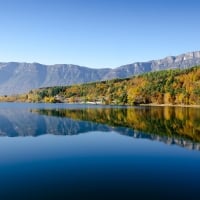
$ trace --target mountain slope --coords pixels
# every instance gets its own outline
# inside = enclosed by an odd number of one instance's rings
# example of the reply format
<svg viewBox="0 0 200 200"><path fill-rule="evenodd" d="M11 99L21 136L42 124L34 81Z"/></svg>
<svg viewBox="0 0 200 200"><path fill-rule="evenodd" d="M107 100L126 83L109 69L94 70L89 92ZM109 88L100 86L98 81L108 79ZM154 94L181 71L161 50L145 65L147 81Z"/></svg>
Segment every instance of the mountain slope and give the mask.
<svg viewBox="0 0 200 200"><path fill-rule="evenodd" d="M136 75L141 74L147 72L164 70L169 69L173 69L177 68L179 69L183 69L195 66L200 64L200 51L195 51L197 52L192 52L184 54L182 54L178 56L170 56L163 59L158 60L154 60L146 62L137 62L132 64L126 65L124 65L110 71L104 78L104 80L108 79L112 79L113 77L122 78L128 77L132 75Z"/></svg>
<svg viewBox="0 0 200 200"><path fill-rule="evenodd" d="M131 64L121 66L114 69L105 68L101 69L96 69L78 66L78 65L61 64L53 65L44 65L37 63L20 63L14 62L4 63L0 63L0 95L6 95L24 93L29 91L29 90L42 87L53 86L71 85L71 84L91 82L111 79L116 78L124 78L152 71L157 71L167 69L171 69L178 68L183 69L191 67L196 65L200 65L200 51L183 54L178 56L173 56L167 57L163 59L158 60L154 60L146 62L139 62Z"/></svg>
<svg viewBox="0 0 200 200"><path fill-rule="evenodd" d="M130 105L147 104L151 103L156 104L167 104L196 105L200 105L200 66L190 68L181 70L179 69L157 71L155 72L151 72L129 78L123 79L115 79L107 81L95 82L91 83L68 86L43 88L34 90L24 95L15 96L1 99L5 101L14 100L30 102L70 102L68 103L88 102L119 105Z"/></svg>

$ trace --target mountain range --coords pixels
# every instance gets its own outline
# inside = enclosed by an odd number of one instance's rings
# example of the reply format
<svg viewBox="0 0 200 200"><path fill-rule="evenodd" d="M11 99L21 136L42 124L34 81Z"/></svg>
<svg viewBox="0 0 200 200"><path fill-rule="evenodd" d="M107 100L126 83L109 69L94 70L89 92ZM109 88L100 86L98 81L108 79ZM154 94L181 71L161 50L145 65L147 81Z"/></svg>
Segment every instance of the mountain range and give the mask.
<svg viewBox="0 0 200 200"><path fill-rule="evenodd" d="M191 52L183 54L176 56L170 56L163 59L156 60L152 60L147 62L138 62L121 66L113 69L109 68L105 68L99 69L84 67L76 65L68 64L63 64L47 65L36 63L24 63L14 62L0 63L0 95L6 95L19 94L24 93L36 88L55 86L69 85L81 83L92 82L97 81L108 80L116 78L124 78L133 76L148 72L155 71L178 68L183 69L195 66L196 65L200 65L200 51Z"/></svg>

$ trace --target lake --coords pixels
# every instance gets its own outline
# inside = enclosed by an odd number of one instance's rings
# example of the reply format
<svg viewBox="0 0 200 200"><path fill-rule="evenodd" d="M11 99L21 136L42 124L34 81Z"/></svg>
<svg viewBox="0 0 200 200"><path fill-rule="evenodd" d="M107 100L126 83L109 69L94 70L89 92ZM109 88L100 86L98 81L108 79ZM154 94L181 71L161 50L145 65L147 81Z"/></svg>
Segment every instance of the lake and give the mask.
<svg viewBox="0 0 200 200"><path fill-rule="evenodd" d="M17 199L39 200L50 199L62 200L67 199L71 200L76 199L144 199L199 199L200 183L200 108L162 107L131 107L64 104L36 104L14 103L0 103L0 199L4 200Z"/></svg>

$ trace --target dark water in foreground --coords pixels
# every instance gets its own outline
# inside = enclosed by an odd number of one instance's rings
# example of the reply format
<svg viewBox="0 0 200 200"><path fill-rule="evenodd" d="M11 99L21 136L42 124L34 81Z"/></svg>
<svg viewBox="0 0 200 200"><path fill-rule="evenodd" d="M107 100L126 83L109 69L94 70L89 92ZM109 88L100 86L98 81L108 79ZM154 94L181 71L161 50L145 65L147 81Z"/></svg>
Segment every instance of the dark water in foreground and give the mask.
<svg viewBox="0 0 200 200"><path fill-rule="evenodd" d="M26 104L2 103L0 107L0 200L15 199L54 199L58 200L67 199L71 200L76 199L173 199L200 199L200 109L194 108L174 108L164 107L160 108L116 107L89 106L56 104Z"/></svg>

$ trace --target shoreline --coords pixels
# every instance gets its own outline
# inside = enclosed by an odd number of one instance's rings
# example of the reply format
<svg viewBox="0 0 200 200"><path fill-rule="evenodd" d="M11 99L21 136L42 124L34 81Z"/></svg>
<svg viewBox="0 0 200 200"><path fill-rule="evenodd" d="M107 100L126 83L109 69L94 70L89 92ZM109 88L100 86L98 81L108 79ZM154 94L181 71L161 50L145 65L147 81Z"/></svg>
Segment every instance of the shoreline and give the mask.
<svg viewBox="0 0 200 200"><path fill-rule="evenodd" d="M147 106L154 107L180 107L185 108L183 107L188 108L186 107L191 108L200 108L200 105L192 105L176 104L157 104L153 103L147 104L129 105L125 105L111 104L102 104L98 102L85 102L87 103L79 102L74 103L62 102L51 102L53 103L47 102L51 104L57 103L62 104L62 103L65 104L79 104L84 105L82 104L91 105L99 105L116 106L128 106L135 107L139 106L143 107ZM41 103L48 103L46 102L33 102L17 101L0 101L0 103L36 103L34 104Z"/></svg>
<svg viewBox="0 0 200 200"><path fill-rule="evenodd" d="M155 104L151 103L153 104L141 104L138 106L150 106L154 107L152 106L159 107L187 107L196 108L200 108L200 105L191 105L177 104Z"/></svg>

